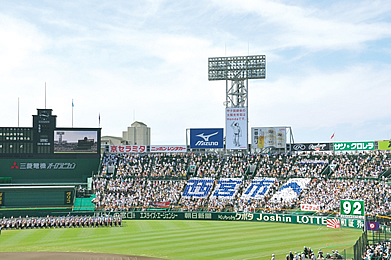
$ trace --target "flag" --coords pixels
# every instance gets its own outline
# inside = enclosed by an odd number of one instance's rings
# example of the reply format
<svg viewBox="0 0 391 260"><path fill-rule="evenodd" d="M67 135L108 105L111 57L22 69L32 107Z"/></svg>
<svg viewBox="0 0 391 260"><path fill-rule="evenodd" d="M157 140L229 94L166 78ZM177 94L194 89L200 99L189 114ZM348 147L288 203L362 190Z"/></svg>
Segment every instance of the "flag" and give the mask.
<svg viewBox="0 0 391 260"><path fill-rule="evenodd" d="M365 226L366 230L368 230L377 231L379 228L379 222L373 221L371 222L366 222L365 224L366 228Z"/></svg>
<svg viewBox="0 0 391 260"><path fill-rule="evenodd" d="M330 139L333 139L335 135L335 132L334 132L331 137Z"/></svg>
<svg viewBox="0 0 391 260"><path fill-rule="evenodd" d="M72 100L72 107L74 107L73 98Z"/></svg>
<svg viewBox="0 0 391 260"><path fill-rule="evenodd" d="M100 124L100 112L99 115L98 119L99 117L99 126Z"/></svg>
<svg viewBox="0 0 391 260"><path fill-rule="evenodd" d="M327 228L331 228L338 229L340 228L340 224L339 219L331 218L332 219L327 219Z"/></svg>

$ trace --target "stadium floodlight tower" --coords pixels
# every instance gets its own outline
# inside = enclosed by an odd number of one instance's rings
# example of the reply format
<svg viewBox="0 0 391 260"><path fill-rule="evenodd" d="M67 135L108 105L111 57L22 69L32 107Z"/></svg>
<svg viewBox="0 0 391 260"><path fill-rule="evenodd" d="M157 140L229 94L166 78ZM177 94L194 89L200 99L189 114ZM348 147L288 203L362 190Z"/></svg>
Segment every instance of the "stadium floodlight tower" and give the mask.
<svg viewBox="0 0 391 260"><path fill-rule="evenodd" d="M216 57L212 58L208 58L208 80L226 80L226 100L224 104L226 108L226 149L248 149L248 79L266 79L266 55L254 55L252 56Z"/></svg>

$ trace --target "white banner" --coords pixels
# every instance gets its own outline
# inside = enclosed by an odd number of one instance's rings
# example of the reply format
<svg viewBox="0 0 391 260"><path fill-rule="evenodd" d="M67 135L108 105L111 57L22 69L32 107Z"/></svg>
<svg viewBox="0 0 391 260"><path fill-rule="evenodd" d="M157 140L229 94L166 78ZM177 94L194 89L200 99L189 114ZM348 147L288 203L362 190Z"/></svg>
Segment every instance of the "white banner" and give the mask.
<svg viewBox="0 0 391 260"><path fill-rule="evenodd" d="M187 150L186 145L151 145L150 148L150 152L170 152L174 153L179 152L186 152Z"/></svg>
<svg viewBox="0 0 391 260"><path fill-rule="evenodd" d="M301 204L301 210L304 211L320 211L320 205L312 204Z"/></svg>
<svg viewBox="0 0 391 260"><path fill-rule="evenodd" d="M247 135L247 108L226 108L226 149L247 149L248 144Z"/></svg>
<svg viewBox="0 0 391 260"><path fill-rule="evenodd" d="M145 145L111 145L110 148L109 152L112 153L145 153L147 150Z"/></svg>
<svg viewBox="0 0 391 260"><path fill-rule="evenodd" d="M251 130L252 147L255 148L265 148L269 147L280 148L285 148L286 146L286 128L280 127L252 127Z"/></svg>

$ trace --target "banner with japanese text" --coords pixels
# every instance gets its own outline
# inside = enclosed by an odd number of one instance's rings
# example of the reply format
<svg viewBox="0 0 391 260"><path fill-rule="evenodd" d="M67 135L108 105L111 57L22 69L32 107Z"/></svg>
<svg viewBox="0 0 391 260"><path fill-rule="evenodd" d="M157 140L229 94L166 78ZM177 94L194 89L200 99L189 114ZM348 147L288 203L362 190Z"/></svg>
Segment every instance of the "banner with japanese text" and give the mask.
<svg viewBox="0 0 391 260"><path fill-rule="evenodd" d="M233 149L231 150L240 149L248 149L247 130L247 108L226 108L226 149Z"/></svg>
<svg viewBox="0 0 391 260"><path fill-rule="evenodd" d="M164 152L175 153L182 152L186 152L187 150L186 145L151 145L150 147L150 151L151 153Z"/></svg>
<svg viewBox="0 0 391 260"><path fill-rule="evenodd" d="M181 212L171 211L167 212L157 211L146 211L144 212L136 211L130 212L122 212L116 213L114 212L108 213L113 215L117 214L121 214L123 219L138 219L161 220L206 220L229 221L248 221L261 222L284 223L315 225L326 226L328 217L324 216L284 214L262 213L225 212ZM364 229L364 219L350 219L338 218L341 227L345 228Z"/></svg>
<svg viewBox="0 0 391 260"><path fill-rule="evenodd" d="M146 146L144 145L111 145L109 149L109 152L112 153L143 153L147 152Z"/></svg>
<svg viewBox="0 0 391 260"><path fill-rule="evenodd" d="M333 145L334 151L355 151L374 150L375 148L375 142L373 141L365 141L363 142L335 142Z"/></svg>
<svg viewBox="0 0 391 260"><path fill-rule="evenodd" d="M320 205L314 204L301 204L300 207L302 211L320 211Z"/></svg>

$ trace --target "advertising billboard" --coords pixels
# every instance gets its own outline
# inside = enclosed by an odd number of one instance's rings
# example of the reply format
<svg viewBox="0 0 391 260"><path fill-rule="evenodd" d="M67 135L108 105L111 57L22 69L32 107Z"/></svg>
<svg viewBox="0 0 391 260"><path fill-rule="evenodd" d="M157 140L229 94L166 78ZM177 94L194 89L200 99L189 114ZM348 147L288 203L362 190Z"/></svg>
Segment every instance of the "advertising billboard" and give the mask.
<svg viewBox="0 0 391 260"><path fill-rule="evenodd" d="M286 142L286 128L284 127L254 127L252 128L251 129L252 143L252 147L255 148L266 148L270 147L277 148L284 148L285 150Z"/></svg>
<svg viewBox="0 0 391 260"><path fill-rule="evenodd" d="M332 146L331 143L295 143L291 145L291 150L294 151L300 152L301 151L328 151L332 150ZM289 146L289 144L286 145Z"/></svg>
<svg viewBox="0 0 391 260"><path fill-rule="evenodd" d="M193 149L207 149L224 148L223 137L223 128L197 128L193 129L190 129L190 148Z"/></svg>
<svg viewBox="0 0 391 260"><path fill-rule="evenodd" d="M15 158L13 159L2 159L0 165L0 177L7 177L12 178L12 183L26 183L33 184L37 183L41 184L48 183L87 183L87 178L92 176L94 171L96 173L99 169L100 158L65 158L51 159L43 158L39 159L21 158Z"/></svg>
<svg viewBox="0 0 391 260"><path fill-rule="evenodd" d="M335 152L336 151L355 151L374 150L375 148L375 142L373 141L366 141L362 142L335 142L333 146Z"/></svg>
<svg viewBox="0 0 391 260"><path fill-rule="evenodd" d="M110 145L109 148L109 153L146 153L147 151L147 146L143 145Z"/></svg>
<svg viewBox="0 0 391 260"><path fill-rule="evenodd" d="M89 131L87 130L71 130L67 129L62 130L56 129L54 132L54 153L98 153L98 130L93 130Z"/></svg>
<svg viewBox="0 0 391 260"><path fill-rule="evenodd" d="M384 141L378 141L378 150L391 150L391 140L386 140Z"/></svg>
<svg viewBox="0 0 391 260"><path fill-rule="evenodd" d="M151 145L150 147L150 151L151 153L166 152L175 153L186 152L187 150L186 146L184 145Z"/></svg>
<svg viewBox="0 0 391 260"><path fill-rule="evenodd" d="M226 108L226 149L247 149L248 144L247 135L247 108Z"/></svg>

